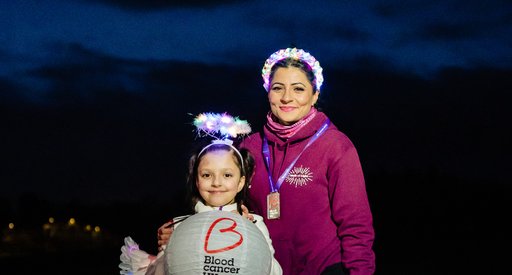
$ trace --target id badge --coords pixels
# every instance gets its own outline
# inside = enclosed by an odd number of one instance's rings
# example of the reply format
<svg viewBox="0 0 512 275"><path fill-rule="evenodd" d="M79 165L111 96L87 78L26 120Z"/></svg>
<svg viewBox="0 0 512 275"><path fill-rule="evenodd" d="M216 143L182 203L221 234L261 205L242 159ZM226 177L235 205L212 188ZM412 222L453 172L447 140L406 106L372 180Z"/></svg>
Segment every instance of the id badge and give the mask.
<svg viewBox="0 0 512 275"><path fill-rule="evenodd" d="M280 194L277 192L271 192L271 193L267 195L267 218L270 219L279 219L280 217Z"/></svg>

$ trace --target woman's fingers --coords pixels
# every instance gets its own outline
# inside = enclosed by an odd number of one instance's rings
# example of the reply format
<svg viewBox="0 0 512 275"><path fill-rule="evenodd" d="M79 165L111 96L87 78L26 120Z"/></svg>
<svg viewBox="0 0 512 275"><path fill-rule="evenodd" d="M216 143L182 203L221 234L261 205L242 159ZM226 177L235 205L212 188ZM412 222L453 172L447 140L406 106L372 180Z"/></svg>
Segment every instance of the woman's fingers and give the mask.
<svg viewBox="0 0 512 275"><path fill-rule="evenodd" d="M159 247L167 244L171 236L174 229L171 225L171 227L166 227L173 223L173 221L172 220L168 222L164 224L158 229L157 234L157 238Z"/></svg>
<svg viewBox="0 0 512 275"><path fill-rule="evenodd" d="M242 203L241 207L242 211L242 216L246 218L251 221L254 221L254 217L251 213L250 215L248 208L244 205Z"/></svg>

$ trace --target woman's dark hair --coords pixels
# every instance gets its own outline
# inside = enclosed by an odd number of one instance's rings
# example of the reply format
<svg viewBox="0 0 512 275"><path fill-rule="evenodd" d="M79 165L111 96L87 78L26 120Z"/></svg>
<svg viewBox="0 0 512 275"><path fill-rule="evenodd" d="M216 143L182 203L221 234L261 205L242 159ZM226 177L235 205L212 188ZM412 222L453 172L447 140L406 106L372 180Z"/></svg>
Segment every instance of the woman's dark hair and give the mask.
<svg viewBox="0 0 512 275"><path fill-rule="evenodd" d="M313 94L317 91L315 75L311 67L305 62L301 60L293 58L286 58L277 62L272 66L269 77L269 83L271 83L275 73L279 68L285 68L294 67L299 69L303 71L306 75L306 76L313 88Z"/></svg>
<svg viewBox="0 0 512 275"><path fill-rule="evenodd" d="M211 145L202 152L200 152L202 148L190 157L189 162L187 180L187 190L188 200L192 209L192 211L198 201L204 202L203 198L200 195L196 184L198 177L198 169L200 161L207 153L215 151L226 151L231 153L236 164L240 171L241 175L245 177L245 183L242 189L235 197L235 203L237 203L237 209L240 214L242 214L241 205L246 202L248 195L248 190L254 170L254 160L248 149L240 149L238 150L243 159L244 168L242 167L240 157L231 146L224 144L215 144Z"/></svg>

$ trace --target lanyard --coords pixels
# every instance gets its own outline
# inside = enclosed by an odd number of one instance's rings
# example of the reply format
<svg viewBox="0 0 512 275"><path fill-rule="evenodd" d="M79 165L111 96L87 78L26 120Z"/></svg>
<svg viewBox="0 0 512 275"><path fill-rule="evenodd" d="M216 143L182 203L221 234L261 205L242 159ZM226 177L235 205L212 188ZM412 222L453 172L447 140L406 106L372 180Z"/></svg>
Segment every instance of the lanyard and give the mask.
<svg viewBox="0 0 512 275"><path fill-rule="evenodd" d="M285 179L290 171L304 151L319 137L323 134L330 124L330 120L326 118L326 120L319 130L315 134L288 167L284 170L283 174L279 177L277 182L275 185L272 178L272 174L270 170L270 156L268 143L267 138L264 134L263 141L263 146L262 151L267 169L270 188L272 192L277 192L280 188Z"/></svg>

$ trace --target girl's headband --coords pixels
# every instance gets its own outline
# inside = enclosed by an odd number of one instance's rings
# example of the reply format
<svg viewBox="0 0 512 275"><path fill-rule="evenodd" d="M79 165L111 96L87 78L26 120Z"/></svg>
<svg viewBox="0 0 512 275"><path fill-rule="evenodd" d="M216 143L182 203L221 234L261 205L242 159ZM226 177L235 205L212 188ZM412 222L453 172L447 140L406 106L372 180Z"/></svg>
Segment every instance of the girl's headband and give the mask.
<svg viewBox="0 0 512 275"><path fill-rule="evenodd" d="M241 120L236 117L234 118L226 113L221 114L209 113L201 113L195 118L193 123L196 127L199 136L207 135L214 138L210 144L206 146L199 152L198 157L204 153L206 149L214 145L225 145L231 147L237 154L240 158L243 171L244 169L243 157L237 148L233 146L233 141L229 138L235 138L242 135L246 135L251 132L251 128L246 120Z"/></svg>
<svg viewBox="0 0 512 275"><path fill-rule="evenodd" d="M212 140L212 142L201 150L198 155L198 159L209 147L216 145L225 145L230 147L236 152L240 159L241 163L242 170L246 170L244 168L243 158L241 154L237 148L232 145L232 141L228 139L224 140Z"/></svg>
<svg viewBox="0 0 512 275"><path fill-rule="evenodd" d="M270 86L270 75L272 67L279 61L287 58L291 58L295 59L300 60L308 64L311 68L315 76L316 87L319 92L324 79L322 72L323 70L318 61L309 53L301 49L293 48L288 48L286 49L282 49L272 54L266 61L262 70L262 77L264 81L263 85L268 93Z"/></svg>

